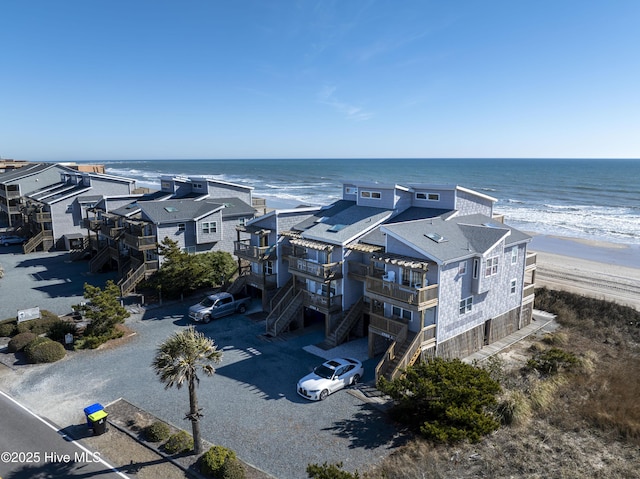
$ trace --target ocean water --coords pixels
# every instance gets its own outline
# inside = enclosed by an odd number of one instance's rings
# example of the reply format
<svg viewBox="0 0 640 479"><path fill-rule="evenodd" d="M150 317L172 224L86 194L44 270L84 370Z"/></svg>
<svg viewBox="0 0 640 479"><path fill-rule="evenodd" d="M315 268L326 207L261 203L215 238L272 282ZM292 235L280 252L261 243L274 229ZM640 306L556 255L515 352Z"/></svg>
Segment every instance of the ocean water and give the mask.
<svg viewBox="0 0 640 479"><path fill-rule="evenodd" d="M159 188L161 175L201 176L254 186L254 195L266 198L270 207L286 207L300 204L325 205L341 197L341 186L343 180L364 180L373 182L408 184L412 183L455 184L498 198L494 211L506 215L506 223L523 230L541 234L556 235L627 244L640 245L640 160L492 159L353 159L281 160L266 159L262 160L158 160L104 161L107 173L136 179L139 186Z"/></svg>

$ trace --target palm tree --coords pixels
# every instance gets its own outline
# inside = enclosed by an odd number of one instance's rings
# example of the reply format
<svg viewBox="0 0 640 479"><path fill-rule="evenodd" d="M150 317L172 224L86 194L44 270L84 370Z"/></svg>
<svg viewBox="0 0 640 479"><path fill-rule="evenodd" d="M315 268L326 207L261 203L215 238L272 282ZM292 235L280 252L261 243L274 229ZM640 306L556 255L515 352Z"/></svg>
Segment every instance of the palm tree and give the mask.
<svg viewBox="0 0 640 479"><path fill-rule="evenodd" d="M213 340L198 332L192 326L184 330L176 333L163 342L158 348L152 365L161 382L165 384L165 390L175 386L180 389L186 381L188 385L190 406L190 411L185 418L191 420L194 443L194 453L197 455L202 453L202 444L199 421L202 415L198 406L196 391L196 386L199 382L198 369L211 377L216 371L211 363L220 363L222 356L222 352L218 350Z"/></svg>

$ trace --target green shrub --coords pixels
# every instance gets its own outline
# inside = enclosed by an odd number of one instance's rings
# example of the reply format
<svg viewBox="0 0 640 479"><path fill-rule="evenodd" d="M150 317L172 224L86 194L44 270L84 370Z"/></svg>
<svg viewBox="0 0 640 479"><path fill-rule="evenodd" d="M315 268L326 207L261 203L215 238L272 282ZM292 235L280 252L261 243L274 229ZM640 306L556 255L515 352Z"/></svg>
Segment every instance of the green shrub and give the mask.
<svg viewBox="0 0 640 479"><path fill-rule="evenodd" d="M113 330L105 334L97 336L91 335L84 336L82 339L76 342L76 349L96 349L101 345L112 339L116 339L121 337L125 334L122 330L113 328Z"/></svg>
<svg viewBox="0 0 640 479"><path fill-rule="evenodd" d="M228 457L223 464L220 473L220 479L246 479L246 472L242 463L238 459L234 458Z"/></svg>
<svg viewBox="0 0 640 479"><path fill-rule="evenodd" d="M67 334L76 334L76 328L74 324L70 322L58 319L51 324L48 332L47 336L54 341L63 343Z"/></svg>
<svg viewBox="0 0 640 479"><path fill-rule="evenodd" d="M24 349L28 360L31 363L49 363L57 361L63 358L66 354L64 347L59 343L45 337L38 337L29 343Z"/></svg>
<svg viewBox="0 0 640 479"><path fill-rule="evenodd" d="M377 387L396 401L390 412L391 416L419 432L426 438L440 442L454 443L465 439L474 442L480 441L481 436L497 430L499 424L490 413L497 403L496 395L501 391L499 383L492 379L488 371L462 362L458 359L448 360L441 358L434 358L427 361L408 367L403 375L391 381L381 378Z"/></svg>
<svg viewBox="0 0 640 479"><path fill-rule="evenodd" d="M200 472L211 477L219 478L220 477L223 466L227 460L237 460L236 455L234 451L219 445L214 445L207 451L202 456L200 464Z"/></svg>
<svg viewBox="0 0 640 479"><path fill-rule="evenodd" d="M8 344L8 351L12 353L16 352L21 351L30 343L38 337L37 335L31 332L24 332L18 334L11 339Z"/></svg>
<svg viewBox="0 0 640 479"><path fill-rule="evenodd" d="M156 421L144 429L144 435L146 440L150 442L159 442L164 441L168 439L170 435L170 429L168 425L160 421Z"/></svg>
<svg viewBox="0 0 640 479"><path fill-rule="evenodd" d="M190 451L194 448L194 442L192 437L187 433L182 430L170 436L164 446L165 451L170 454L177 454Z"/></svg>
<svg viewBox="0 0 640 479"><path fill-rule="evenodd" d="M572 353L554 347L536 354L533 358L527 361L526 369L535 370L544 375L552 375L557 373L562 370L570 369L579 363L578 358Z"/></svg>
<svg viewBox="0 0 640 479"><path fill-rule="evenodd" d="M17 326L18 332L23 332L30 331L37 335L44 334L48 334L51 327L55 322L60 321L59 317L57 315L46 310L40 310L41 318L20 322Z"/></svg>
<svg viewBox="0 0 640 479"><path fill-rule="evenodd" d="M5 321L1 323L0 324L0 337L10 337L16 333L16 321L14 320L8 320L10 321Z"/></svg>
<svg viewBox="0 0 640 479"><path fill-rule="evenodd" d="M328 465L325 461L321 466L317 464L309 464L306 470L309 478L314 479L359 479L359 475L357 471L353 474L346 471L342 470L342 463L332 464Z"/></svg>

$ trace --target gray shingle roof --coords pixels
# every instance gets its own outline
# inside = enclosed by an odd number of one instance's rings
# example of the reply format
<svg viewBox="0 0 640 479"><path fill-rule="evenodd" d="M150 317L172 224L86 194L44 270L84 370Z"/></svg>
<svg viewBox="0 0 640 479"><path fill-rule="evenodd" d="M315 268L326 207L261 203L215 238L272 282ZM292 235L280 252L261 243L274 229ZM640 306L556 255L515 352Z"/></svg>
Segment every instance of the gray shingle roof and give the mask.
<svg viewBox="0 0 640 479"><path fill-rule="evenodd" d="M7 183L18 180L24 177L49 169L54 167L56 164L48 163L39 163L35 164L30 164L4 172L0 174L0 183ZM67 167L60 167L63 168Z"/></svg>
<svg viewBox="0 0 640 479"><path fill-rule="evenodd" d="M343 244L351 240L366 231L373 228L392 215L392 210L380 208L358 206L353 202L345 202L350 204L341 204L336 207L321 211L314 217L315 221L306 228L301 234L304 238L317 240L333 244Z"/></svg>
<svg viewBox="0 0 640 479"><path fill-rule="evenodd" d="M453 210L417 207L411 207L401 213L387 220L383 224L391 224L408 221L413 221L421 219L426 219L441 216L445 216L451 214ZM381 230L381 226L373 230L362 237L358 242L378 246L385 246L386 242L386 235Z"/></svg>
<svg viewBox="0 0 640 479"><path fill-rule="evenodd" d="M320 209L318 213L313 215L301 222L295 225L294 230L302 231L306 230L317 223L318 220L323 217L332 217L344 210L355 205L356 201L339 200L325 208Z"/></svg>
<svg viewBox="0 0 640 479"><path fill-rule="evenodd" d="M225 208L222 214L223 218L237 216L251 216L256 213L256 209L237 197L222 197L220 198L212 198L206 201L212 204L222 204Z"/></svg>
<svg viewBox="0 0 640 479"><path fill-rule="evenodd" d="M454 217L446 221L442 217L384 225L382 228L419 251L423 251L428 257L442 263L446 263L474 255L485 253L499 241L506 237L506 244L514 244L518 242L527 241L530 237L506 225L493 222L491 218L483 215L471 215L460 217ZM442 242L433 239L442 238ZM515 236L515 240L510 236Z"/></svg>
<svg viewBox="0 0 640 479"><path fill-rule="evenodd" d="M240 199L231 197L232 198L216 198L215 201L196 201L192 199L173 199L161 201L139 201L137 204L144 216L154 223L158 224L162 223L180 221L192 221L212 213L213 212L222 209L222 217L249 216L255 214L255 209Z"/></svg>

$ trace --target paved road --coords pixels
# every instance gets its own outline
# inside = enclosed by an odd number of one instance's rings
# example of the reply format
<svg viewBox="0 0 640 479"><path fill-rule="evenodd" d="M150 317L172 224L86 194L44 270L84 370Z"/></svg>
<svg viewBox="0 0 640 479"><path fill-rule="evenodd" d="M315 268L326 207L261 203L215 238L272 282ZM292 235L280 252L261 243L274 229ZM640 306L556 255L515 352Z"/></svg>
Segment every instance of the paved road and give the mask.
<svg viewBox="0 0 640 479"><path fill-rule="evenodd" d="M31 479L37 477L61 477L78 478L99 477L107 479L120 479L129 477L113 469L101 456L99 452L90 450L78 443L66 440L58 432L56 427L38 417L18 404L0 391L0 432L0 477L4 479Z"/></svg>
<svg viewBox="0 0 640 479"><path fill-rule="evenodd" d="M214 340L225 355L213 378L202 377L198 391L200 406L205 409L201 427L206 440L232 448L244 460L280 479L305 477L308 463L343 462L347 470L364 469L389 453L404 440L378 410L346 391L336 393L323 402L314 403L297 396L295 382L323 360L303 350L304 346L316 344L322 340L322 332L315 332L282 341L267 342L260 336L264 331L264 322L255 322L245 316L235 315L197 327ZM98 402L106 404L121 397L163 419L188 430L190 426L183 418L189 407L187 390L165 390L150 367L157 346L171 334L187 326L184 314L189 303L171 305L132 316L126 323L138 333L119 348L71 353L65 360L49 365L18 367L0 373L0 387L39 413L64 426L80 424L84 419L82 411L85 406ZM373 381L375 361L365 361L365 381Z"/></svg>

